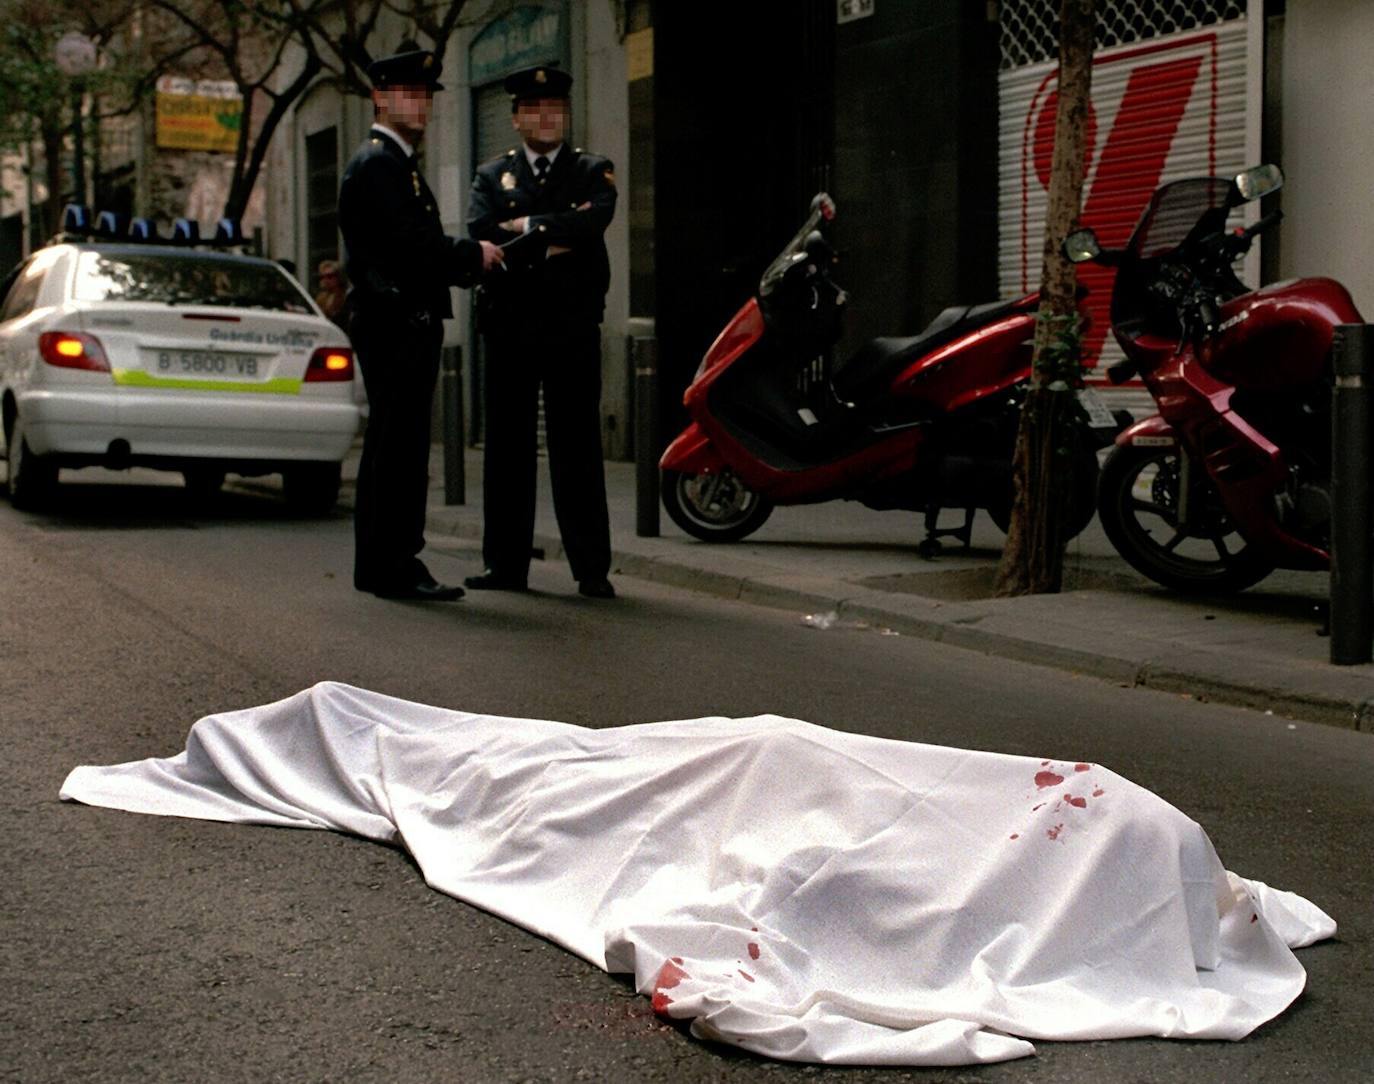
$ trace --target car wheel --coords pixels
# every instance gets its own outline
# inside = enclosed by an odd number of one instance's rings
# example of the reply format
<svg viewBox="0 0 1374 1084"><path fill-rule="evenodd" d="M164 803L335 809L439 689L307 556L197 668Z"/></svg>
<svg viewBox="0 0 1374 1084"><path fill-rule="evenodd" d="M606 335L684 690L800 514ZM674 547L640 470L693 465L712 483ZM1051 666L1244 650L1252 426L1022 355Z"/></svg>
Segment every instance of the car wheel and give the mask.
<svg viewBox="0 0 1374 1084"><path fill-rule="evenodd" d="M40 507L52 494L58 479L58 467L51 457L34 453L27 442L23 418L16 415L10 428L6 443L8 466L8 489L12 505L17 509L30 510Z"/></svg>
<svg viewBox="0 0 1374 1084"><path fill-rule="evenodd" d="M285 498L289 506L301 513L312 515L324 515L333 509L337 501L341 483L341 464L334 462L312 462L299 464L283 470L283 486Z"/></svg>

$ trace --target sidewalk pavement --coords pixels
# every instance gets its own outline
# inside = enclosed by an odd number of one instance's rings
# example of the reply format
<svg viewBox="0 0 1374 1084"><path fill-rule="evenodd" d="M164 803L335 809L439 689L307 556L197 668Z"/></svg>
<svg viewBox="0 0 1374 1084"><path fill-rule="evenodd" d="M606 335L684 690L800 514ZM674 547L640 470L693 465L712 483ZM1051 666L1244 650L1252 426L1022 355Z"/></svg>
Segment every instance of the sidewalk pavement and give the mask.
<svg viewBox="0 0 1374 1084"><path fill-rule="evenodd" d="M929 639L1001 657L1301 719L1374 732L1374 665L1332 666L1328 638L1320 634L1330 579L1326 573L1278 572L1248 591L1226 598L1195 599L1168 592L1136 573L1112 549L1096 520L1069 546L1061 594L998 599L989 596L1004 537L981 512L975 521L972 547L966 551L953 544L932 561L917 556L916 545L924 535L921 515L907 512L877 512L848 501L776 509L765 526L744 541L723 546L695 541L661 513L659 538L636 535L636 467L630 463L605 463L613 549L612 579L621 595L634 596L633 580L644 580L791 612L826 636L864 628ZM465 502L446 505L442 448L433 446L426 538L432 549L469 554L478 570L482 517L480 451L467 450L464 463ZM546 462L541 456L535 546L544 549L546 567L573 589L553 514ZM360 445L344 464L343 504L351 506ZM962 513L947 512L941 524L957 522Z"/></svg>

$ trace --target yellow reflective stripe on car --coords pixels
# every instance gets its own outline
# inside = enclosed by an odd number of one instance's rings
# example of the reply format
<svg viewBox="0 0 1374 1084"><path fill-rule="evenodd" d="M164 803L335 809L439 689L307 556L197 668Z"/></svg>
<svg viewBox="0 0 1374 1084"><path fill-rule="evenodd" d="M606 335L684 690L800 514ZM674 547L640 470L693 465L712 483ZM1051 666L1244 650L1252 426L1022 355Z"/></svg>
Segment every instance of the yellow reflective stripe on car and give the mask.
<svg viewBox="0 0 1374 1084"><path fill-rule="evenodd" d="M263 382L227 381L155 377L139 369L112 369L114 383L125 386L193 390L267 393L272 394L299 394L303 382L297 378L276 378Z"/></svg>

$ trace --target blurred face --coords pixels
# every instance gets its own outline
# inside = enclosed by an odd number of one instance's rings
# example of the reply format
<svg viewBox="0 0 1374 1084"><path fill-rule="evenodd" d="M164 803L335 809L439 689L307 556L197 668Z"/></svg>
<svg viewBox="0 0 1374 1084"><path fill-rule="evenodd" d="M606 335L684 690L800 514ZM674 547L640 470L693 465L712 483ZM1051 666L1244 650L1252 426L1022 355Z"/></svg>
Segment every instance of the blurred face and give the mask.
<svg viewBox="0 0 1374 1084"><path fill-rule="evenodd" d="M398 85L380 89L374 89L372 95L378 122L394 130L412 144L418 144L423 135L429 119L433 98L433 88L425 85L406 86Z"/></svg>
<svg viewBox="0 0 1374 1084"><path fill-rule="evenodd" d="M545 152L551 150L566 139L570 120L569 102L564 99L528 99L519 101L513 116L513 126L523 139L534 151Z"/></svg>

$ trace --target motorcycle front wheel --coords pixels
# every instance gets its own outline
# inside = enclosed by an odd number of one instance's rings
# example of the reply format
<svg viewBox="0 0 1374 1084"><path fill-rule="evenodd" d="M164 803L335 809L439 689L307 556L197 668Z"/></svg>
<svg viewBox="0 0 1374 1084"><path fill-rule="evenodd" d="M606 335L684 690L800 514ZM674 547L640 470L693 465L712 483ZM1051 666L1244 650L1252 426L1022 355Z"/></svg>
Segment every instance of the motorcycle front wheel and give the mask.
<svg viewBox="0 0 1374 1084"><path fill-rule="evenodd" d="M1179 525L1178 514L1183 464L1182 453L1177 446L1146 447L1124 446L1113 449L1102 470L1099 492L1098 513L1106 535L1121 556L1145 576L1166 587L1187 594L1217 594L1238 592L1260 581L1276 567L1258 556L1231 522L1214 485L1198 466L1192 482L1191 507L1186 526Z"/></svg>
<svg viewBox="0 0 1374 1084"><path fill-rule="evenodd" d="M662 471L662 502L671 519L685 532L705 542L732 542L744 538L759 528L770 516L774 505L746 486L732 470L723 467L720 471L708 474L692 474L668 470Z"/></svg>

